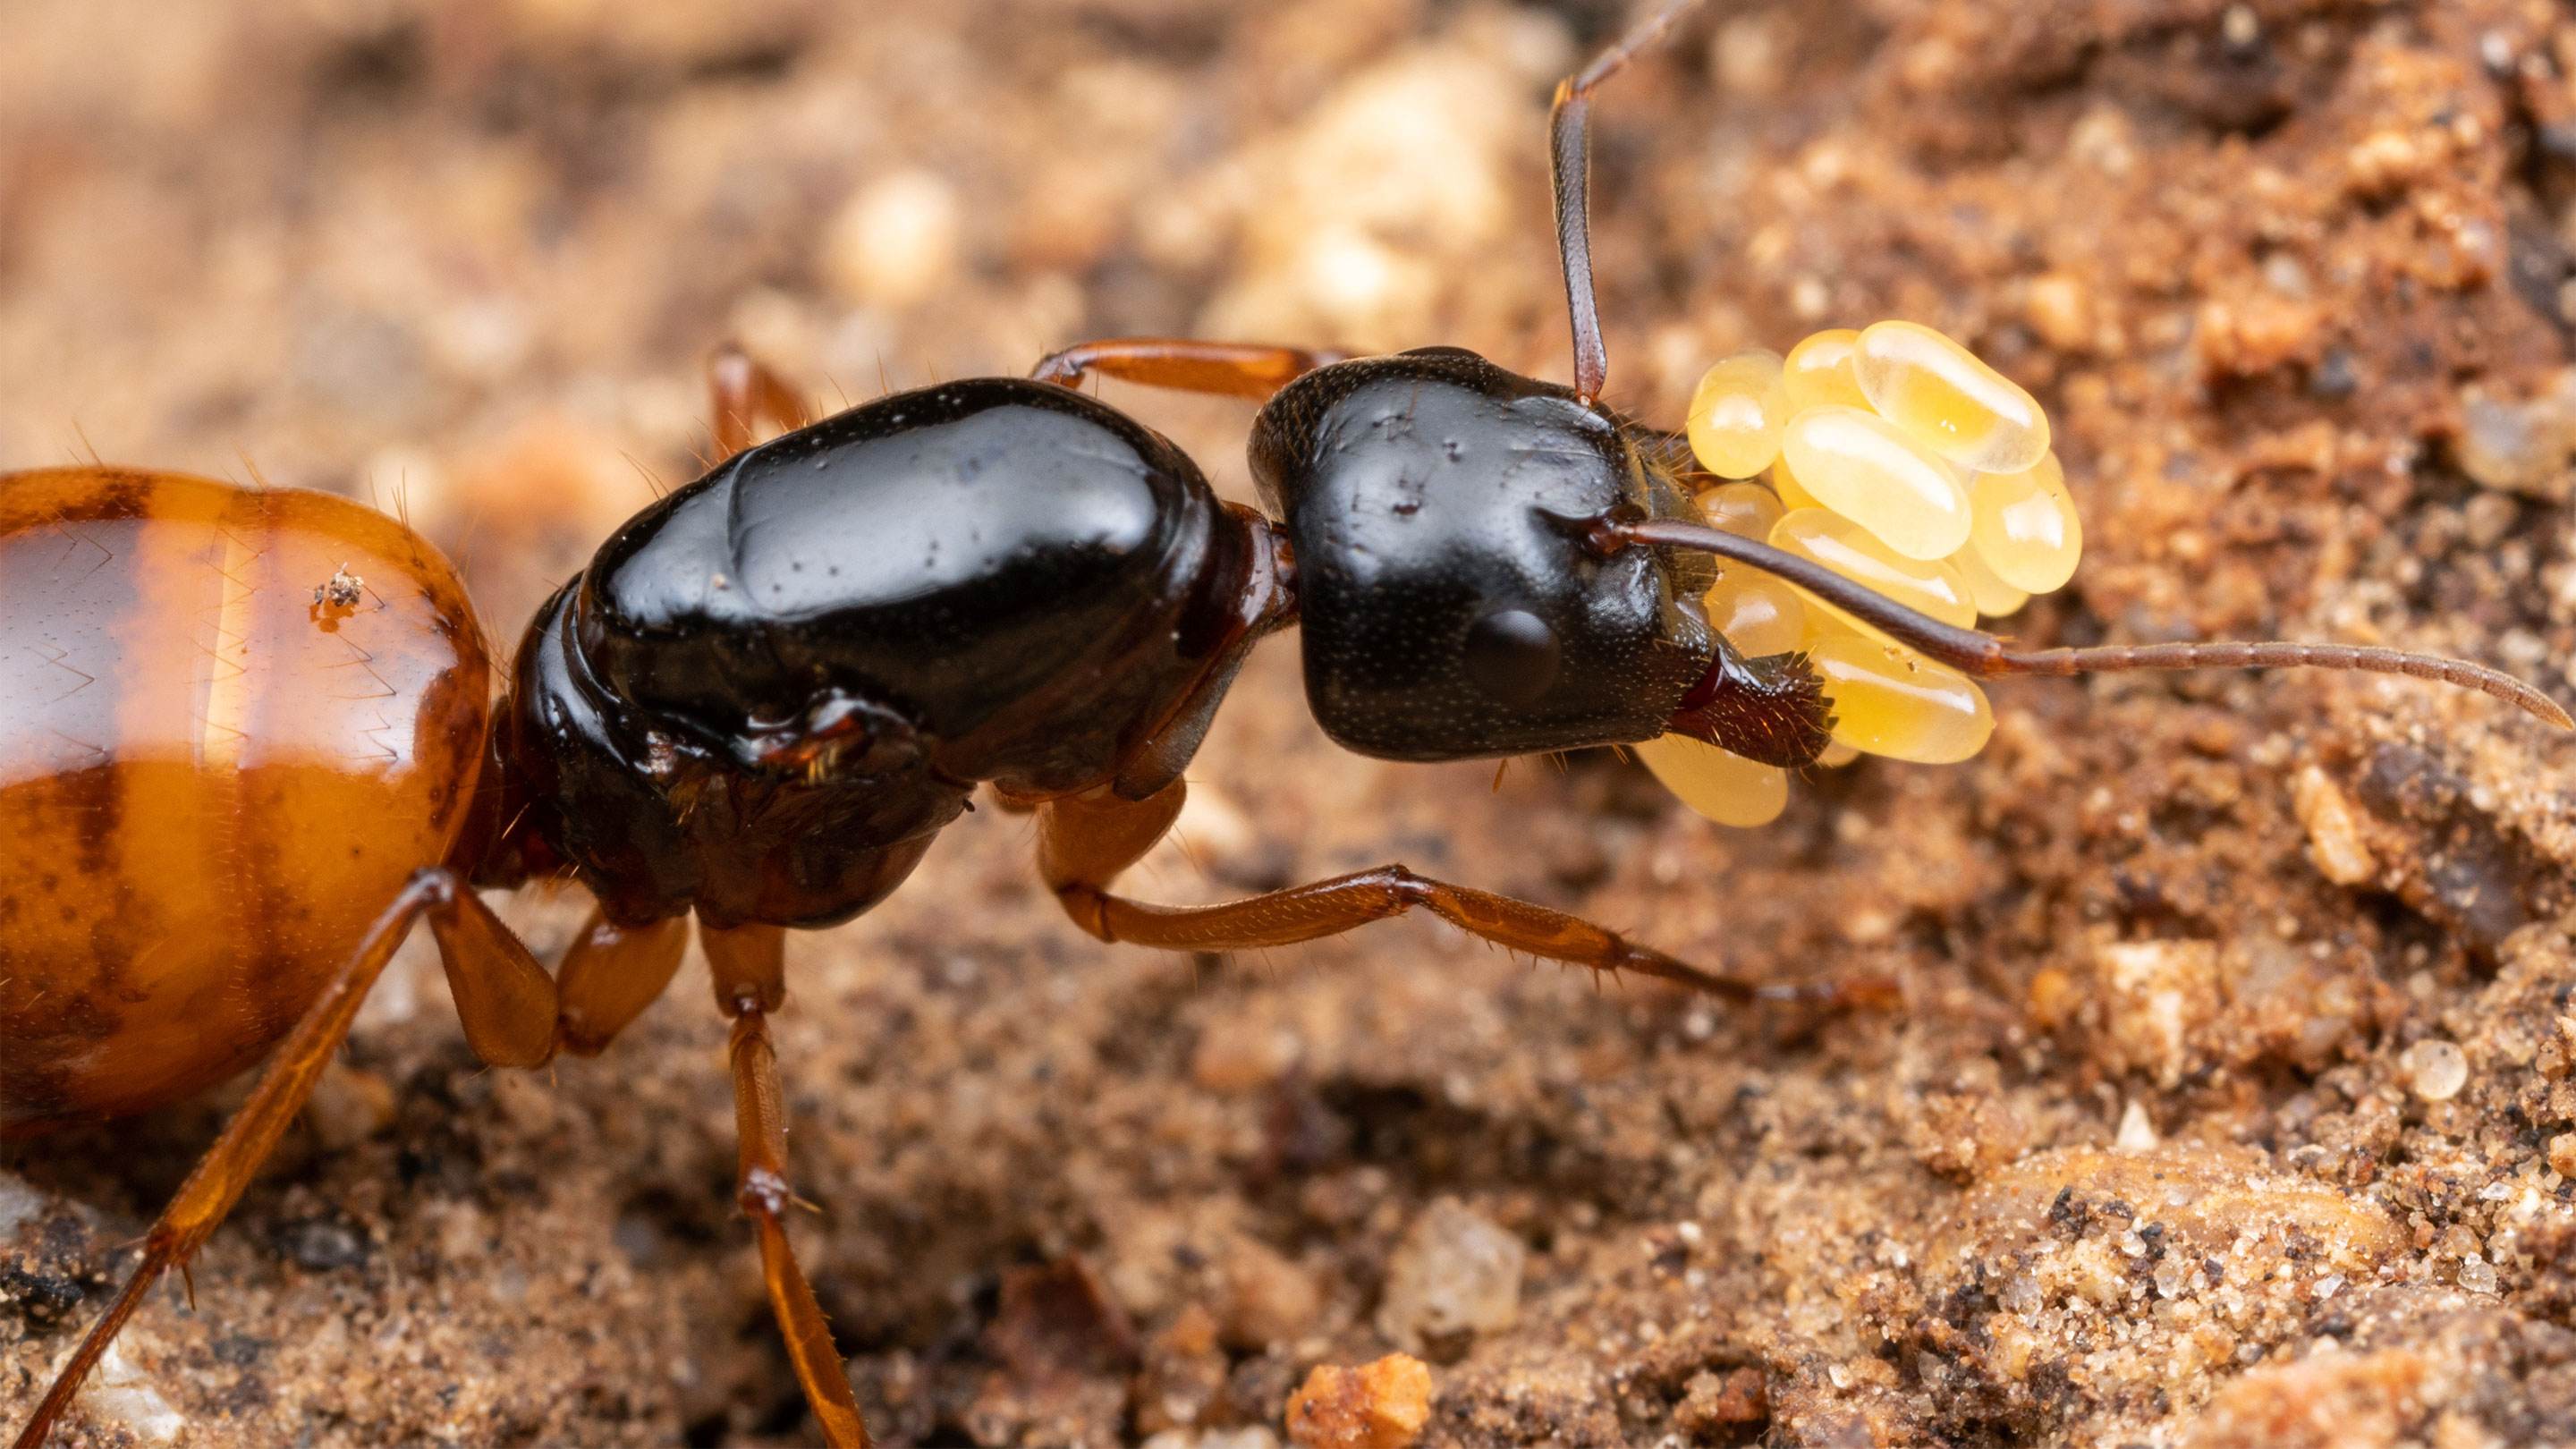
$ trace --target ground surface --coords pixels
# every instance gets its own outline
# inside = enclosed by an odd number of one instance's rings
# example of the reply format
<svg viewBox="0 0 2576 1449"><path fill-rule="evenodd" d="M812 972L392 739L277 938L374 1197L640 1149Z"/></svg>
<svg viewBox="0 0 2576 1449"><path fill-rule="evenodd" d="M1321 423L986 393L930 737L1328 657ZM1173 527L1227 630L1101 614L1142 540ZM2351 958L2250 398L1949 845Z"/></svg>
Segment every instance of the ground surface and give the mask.
<svg viewBox="0 0 2576 1449"><path fill-rule="evenodd" d="M2576 748L2488 701L2378 680L2185 678L2005 687L1993 747L1969 767L1860 766L1818 778L1771 829L1732 835L1688 817L1630 766L1393 768L1334 752L1303 716L1292 647L1259 658L1199 762L1188 840L1137 879L1192 899L1393 859L1582 910L1678 951L1781 977L1893 973L1905 1011L1822 1023L1525 968L1415 921L1267 959L1181 960L1090 944L1031 883L1024 822L986 811L957 826L899 898L856 927L795 942L785 1058L807 1259L881 1433L901 1442L1266 1444L1306 1369L1414 1346L1434 1367L1431 1444L2576 1442L2576 1020L2568 1017ZM1026 364L1074 337L1136 330L1474 348L1565 375L1539 144L1547 86L1618 20L1619 5L1355 0L775 4L379 0L342 6L21 1L0 33L0 459L23 466L85 455L404 498L414 520L466 561L501 638L602 532L705 448L697 358L732 333L827 398ZM2255 634L2408 643L2505 663L2565 696L2576 621L2561 378L2576 310L2576 29L2547 3L1871 2L1750 7L1699 25L1605 102L1599 243L1618 400L1670 420L1709 359L1818 327L1904 314L1966 338L2050 405L2092 543L2082 575L2021 629L2054 642ZM124 1338L126 1397L92 1396L73 1443L181 1430L192 1443L791 1443L810 1434L734 1214L721 1030L697 968L608 1056L528 1078L479 1072L417 955L389 979L313 1115L195 1267L197 1312L158 1298ZM0 1420L27 1404L239 1088L139 1123L7 1147L0 1163ZM1242 493L1243 408L1122 394ZM512 915L551 950L579 905L526 901Z"/></svg>

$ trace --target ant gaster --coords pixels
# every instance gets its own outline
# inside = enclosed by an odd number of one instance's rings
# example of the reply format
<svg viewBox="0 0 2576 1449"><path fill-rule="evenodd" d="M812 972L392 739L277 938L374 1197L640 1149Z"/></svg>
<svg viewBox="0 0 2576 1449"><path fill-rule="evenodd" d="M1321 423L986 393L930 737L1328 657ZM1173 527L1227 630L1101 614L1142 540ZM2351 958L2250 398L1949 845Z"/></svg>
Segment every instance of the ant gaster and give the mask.
<svg viewBox="0 0 2576 1449"><path fill-rule="evenodd" d="M694 914L725 1014L741 1136L739 1188L795 1369L830 1443L867 1442L839 1354L787 1243L783 1102L766 1024L783 1002L782 932L846 922L896 890L979 785L1038 816L1040 873L1079 927L1103 940L1196 951L1282 946L1423 908L1478 936L1542 958L1666 978L1734 1000L1800 994L1705 971L1560 912L1386 866L1214 907L1150 906L1109 888L1174 822L1187 766L1245 655L1265 635L1301 624L1308 699L1325 733L1357 752L1409 761L1505 756L1689 734L1772 764L1806 764L1825 746L1829 705L1803 657L1740 658L1700 610L1715 558L1778 575L1971 675L2303 664L2400 672L2480 688L2566 726L2546 697L2489 669L2384 650L2283 644L2189 644L2030 652L1914 614L1829 571L1700 523L1674 439L1600 405L1607 364L1593 302L1584 212L1587 96L1691 6L1681 0L1559 87L1551 120L1556 209L1575 337L1573 388L1520 377L1455 347L1360 359L1294 349L1134 338L1089 344L1046 359L1033 378L968 380L886 397L814 423L773 375L730 352L712 370L721 464L629 521L537 612L494 703L491 654L451 566L404 526L339 498L96 466L0 478L0 1074L0 1133L156 1107L273 1057L250 1097L153 1227L123 1291L69 1359L16 1442L37 1446L150 1285L204 1242L295 1116L395 946L428 920L472 1048L496 1067L597 1052L667 986ZM1173 444L1073 386L1088 374L1262 400L1249 451L1267 514L1223 503ZM598 908L552 978L474 894L539 878L577 879Z"/></svg>

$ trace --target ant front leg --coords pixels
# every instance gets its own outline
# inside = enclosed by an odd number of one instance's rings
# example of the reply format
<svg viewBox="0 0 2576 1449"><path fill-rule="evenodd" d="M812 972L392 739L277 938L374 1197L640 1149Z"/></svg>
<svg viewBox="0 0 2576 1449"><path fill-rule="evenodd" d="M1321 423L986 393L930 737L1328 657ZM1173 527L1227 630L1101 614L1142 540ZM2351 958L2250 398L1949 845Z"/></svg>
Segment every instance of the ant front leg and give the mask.
<svg viewBox="0 0 2576 1449"><path fill-rule="evenodd" d="M422 870L379 917L361 943L279 1047L251 1094L150 1229L141 1259L106 1312L63 1366L16 1442L17 1449L38 1449L91 1369L164 1271L183 1266L230 1211L309 1097L325 1066L345 1038L370 988L417 921L426 915L433 929L470 1046L494 1066L534 1067L552 1054L556 1006L552 984L527 950L453 871Z"/></svg>
<svg viewBox="0 0 2576 1449"><path fill-rule="evenodd" d="M1318 367L1347 359L1352 354L1338 350L1131 336L1083 343L1045 357L1031 373L1031 378L1075 388L1091 373L1156 388L1264 401L1294 379Z"/></svg>
<svg viewBox="0 0 2576 1449"><path fill-rule="evenodd" d="M1128 802L1102 789L1047 802L1040 809L1040 872L1077 925L1100 940L1179 950L1242 950L1312 941L1422 908L1481 938L1527 954L1599 971L1630 972L1676 982L1731 1001L1816 1000L1836 1006L1886 1003L1893 997L1893 985L1882 980L1812 986L1755 982L1703 970L1569 914L1520 900L1419 875L1396 863L1218 905L1183 908L1142 903L1109 893L1107 886L1161 837L1179 813L1186 785L1177 781L1145 800Z"/></svg>
<svg viewBox="0 0 2576 1449"><path fill-rule="evenodd" d="M737 1200L755 1224L767 1292L793 1366L827 1444L836 1449L866 1449L871 1440L827 1323L787 1239L783 1218L794 1199L786 1164L784 1101L765 1020L784 1002L783 929L768 924L719 929L700 928L719 1007L733 1022L729 1045L739 1144Z"/></svg>
<svg viewBox="0 0 2576 1449"><path fill-rule="evenodd" d="M709 467L719 465L753 445L762 422L783 433L804 427L813 419L805 403L776 373L737 344L727 342L710 355L707 366L715 456Z"/></svg>

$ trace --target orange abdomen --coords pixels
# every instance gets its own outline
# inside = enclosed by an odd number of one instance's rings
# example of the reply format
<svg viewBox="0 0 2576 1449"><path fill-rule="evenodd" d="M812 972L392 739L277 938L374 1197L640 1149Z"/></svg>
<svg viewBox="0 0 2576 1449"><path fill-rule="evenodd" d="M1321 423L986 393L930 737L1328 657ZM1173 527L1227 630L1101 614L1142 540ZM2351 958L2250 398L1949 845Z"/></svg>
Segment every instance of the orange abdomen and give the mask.
<svg viewBox="0 0 2576 1449"><path fill-rule="evenodd" d="M311 492L246 488L180 475L81 467L0 476L0 1135L162 1104L248 1068L289 1028L414 870L443 861L461 828L485 747L491 668L485 644L453 568L400 523L348 500ZM354 601L316 603L315 590L345 572Z"/></svg>

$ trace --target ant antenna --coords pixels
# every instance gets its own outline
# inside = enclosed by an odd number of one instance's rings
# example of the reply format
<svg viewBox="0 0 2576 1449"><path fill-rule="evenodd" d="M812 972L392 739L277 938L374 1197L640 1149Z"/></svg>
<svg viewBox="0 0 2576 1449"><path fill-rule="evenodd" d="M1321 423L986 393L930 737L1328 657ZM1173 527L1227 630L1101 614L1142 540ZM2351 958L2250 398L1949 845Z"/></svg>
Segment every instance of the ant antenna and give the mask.
<svg viewBox="0 0 2576 1449"><path fill-rule="evenodd" d="M1551 170L1558 234L1572 326L1576 394L1586 405L1598 399L1606 380L1607 362L1595 296L1588 236L1588 113L1590 93L1628 65L1639 54L1653 44L1703 0L1675 0L1635 27L1578 74L1560 81L1553 100L1550 124Z"/></svg>
<svg viewBox="0 0 2576 1449"><path fill-rule="evenodd" d="M1680 520L1601 521L1592 526L1591 543L1606 553L1634 543L1705 552L1778 577L1931 658L1973 676L2037 675L2054 676L2153 670L2300 667L2396 674L2477 690L2514 705L2560 729L2576 729L2576 719L2539 689L2500 671L2466 662L2372 646L2280 642L2199 642L2017 650L1998 636L1944 623L1909 608L1823 566L1748 538Z"/></svg>

